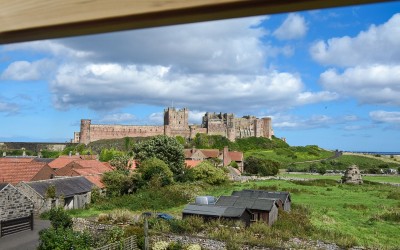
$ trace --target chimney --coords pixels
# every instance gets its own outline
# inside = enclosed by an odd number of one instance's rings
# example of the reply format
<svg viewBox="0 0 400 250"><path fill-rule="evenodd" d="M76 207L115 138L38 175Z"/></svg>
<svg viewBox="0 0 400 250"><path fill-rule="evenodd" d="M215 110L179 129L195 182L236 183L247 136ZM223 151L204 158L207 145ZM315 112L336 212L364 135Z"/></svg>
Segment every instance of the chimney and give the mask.
<svg viewBox="0 0 400 250"><path fill-rule="evenodd" d="M223 150L223 166L227 166L230 162L231 160L229 156L229 150L227 146L225 146Z"/></svg>
<svg viewBox="0 0 400 250"><path fill-rule="evenodd" d="M3 152L3 157L6 157L6 152Z"/></svg>
<svg viewBox="0 0 400 250"><path fill-rule="evenodd" d="M72 151L69 151L69 157L73 156L72 155Z"/></svg>
<svg viewBox="0 0 400 250"><path fill-rule="evenodd" d="M26 153L25 148L22 148L23 152L22 156L25 157L26 155Z"/></svg>

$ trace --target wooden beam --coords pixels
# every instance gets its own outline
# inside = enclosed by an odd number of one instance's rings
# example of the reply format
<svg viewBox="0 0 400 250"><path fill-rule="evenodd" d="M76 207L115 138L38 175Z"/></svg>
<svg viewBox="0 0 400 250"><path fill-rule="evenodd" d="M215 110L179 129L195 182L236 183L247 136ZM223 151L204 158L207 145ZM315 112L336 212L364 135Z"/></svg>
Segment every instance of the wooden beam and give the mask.
<svg viewBox="0 0 400 250"><path fill-rule="evenodd" d="M100 33L178 24L257 15L296 11L370 3L384 1L372 0L167 0L34 0L0 0L0 44L44 39Z"/></svg>

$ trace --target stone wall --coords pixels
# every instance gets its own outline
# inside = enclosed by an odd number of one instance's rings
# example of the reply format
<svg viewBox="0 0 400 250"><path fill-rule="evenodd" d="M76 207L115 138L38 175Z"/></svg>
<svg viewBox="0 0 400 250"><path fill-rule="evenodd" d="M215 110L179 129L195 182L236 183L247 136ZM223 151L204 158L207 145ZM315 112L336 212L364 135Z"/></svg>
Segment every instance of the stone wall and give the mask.
<svg viewBox="0 0 400 250"><path fill-rule="evenodd" d="M22 193L9 183L0 193L0 220L9 220L24 217L30 216L33 210L33 202L29 199Z"/></svg>
<svg viewBox="0 0 400 250"><path fill-rule="evenodd" d="M188 120L189 110L186 108L179 110L172 108L168 108L164 110L164 126L158 126L121 125L105 125L91 124L91 120L85 119L81 119L81 124L80 133L76 132L72 141L76 143L79 138L79 143L87 144L91 142L103 139L111 139L127 137L147 137L159 135L165 135L173 137L177 136L181 136L188 139L193 139L197 133L205 133L209 135L219 135L224 136L233 142L236 138L257 137L266 137L270 139L272 134L271 118L265 118L259 119L254 116L247 116L240 118L235 118L234 114L222 113L206 113L203 117L202 125L189 125Z"/></svg>
<svg viewBox="0 0 400 250"><path fill-rule="evenodd" d="M72 227L74 231L78 231L82 232L84 231L88 231L92 233L98 233L106 231L104 230L109 230L113 228L115 226L107 224L103 224L93 221L82 218L72 218L73 224L73 226Z"/></svg>

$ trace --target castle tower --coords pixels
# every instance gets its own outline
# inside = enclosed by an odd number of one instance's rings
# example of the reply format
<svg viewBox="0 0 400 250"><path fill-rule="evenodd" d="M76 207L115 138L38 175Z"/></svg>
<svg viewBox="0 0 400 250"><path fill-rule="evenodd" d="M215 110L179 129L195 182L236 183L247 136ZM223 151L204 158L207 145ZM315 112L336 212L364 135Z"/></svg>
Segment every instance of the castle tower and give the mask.
<svg viewBox="0 0 400 250"><path fill-rule="evenodd" d="M168 107L168 108L164 110L164 127L165 135L171 136L175 136L179 135L185 137L185 138L189 138L190 131L189 130L188 120L189 114L189 110L186 108L180 109L182 110L177 110L173 108Z"/></svg>
<svg viewBox="0 0 400 250"><path fill-rule="evenodd" d="M90 143L90 130L91 120L89 119L81 119L80 135L79 142L86 145Z"/></svg>
<svg viewBox="0 0 400 250"><path fill-rule="evenodd" d="M272 119L269 117L264 117L266 118L262 118L263 122L263 137L265 137L271 139L273 134L272 125Z"/></svg>

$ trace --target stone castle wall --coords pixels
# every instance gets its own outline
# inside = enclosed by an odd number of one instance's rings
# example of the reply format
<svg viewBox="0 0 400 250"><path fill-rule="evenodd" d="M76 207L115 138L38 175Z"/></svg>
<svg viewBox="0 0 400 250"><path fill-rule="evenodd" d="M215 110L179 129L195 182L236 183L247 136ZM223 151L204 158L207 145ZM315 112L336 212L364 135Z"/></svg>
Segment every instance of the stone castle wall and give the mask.
<svg viewBox="0 0 400 250"><path fill-rule="evenodd" d="M91 124L91 120L82 119L80 132L74 133L74 138L71 142L87 144L91 142L103 139L110 139L128 137L147 137L159 135L176 136L181 136L188 139L193 139L197 133L204 133L210 135L219 135L224 136L233 142L236 138L257 137L264 137L271 138L272 134L272 126L271 118L265 118L259 119L253 116L246 116L242 118L235 118L233 114L223 113L206 113L204 117L201 125L189 125L189 111L186 107L178 111L174 108L168 108L164 110L164 126L158 126L121 125L99 125Z"/></svg>

